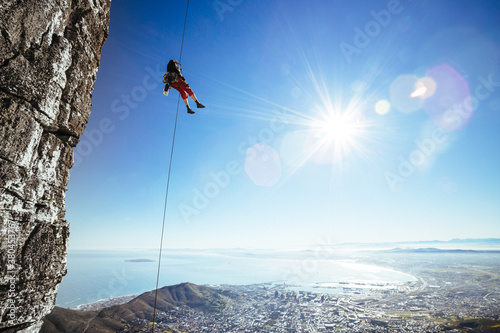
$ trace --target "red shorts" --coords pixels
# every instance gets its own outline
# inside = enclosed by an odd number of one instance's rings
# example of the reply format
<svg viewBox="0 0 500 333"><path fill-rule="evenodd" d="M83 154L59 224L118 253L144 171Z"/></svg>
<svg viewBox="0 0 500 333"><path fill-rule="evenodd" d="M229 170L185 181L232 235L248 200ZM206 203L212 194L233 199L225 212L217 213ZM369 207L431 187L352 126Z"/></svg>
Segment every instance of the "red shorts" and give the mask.
<svg viewBox="0 0 500 333"><path fill-rule="evenodd" d="M190 96L192 96L194 93L186 82L182 78L178 77L176 82L170 85L172 87L178 91L181 95L182 99L184 100L188 98L188 94Z"/></svg>

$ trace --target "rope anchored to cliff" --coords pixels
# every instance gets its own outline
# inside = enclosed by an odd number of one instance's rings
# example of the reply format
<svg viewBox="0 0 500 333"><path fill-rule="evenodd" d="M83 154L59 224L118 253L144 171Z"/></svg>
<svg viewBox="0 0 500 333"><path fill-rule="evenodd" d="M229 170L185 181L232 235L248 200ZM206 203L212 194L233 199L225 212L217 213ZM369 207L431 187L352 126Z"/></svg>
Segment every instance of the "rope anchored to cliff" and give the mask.
<svg viewBox="0 0 500 333"><path fill-rule="evenodd" d="M180 100L180 94L177 103L176 117L175 118L173 135L169 165L165 197L163 217L160 246L159 253L157 275L155 292L154 307L152 329L152 333L155 332L157 305L158 290L161 264L163 242L165 226L169 188L171 171L175 141L176 131L177 127L178 115ZM181 61L183 49L185 33L188 14L189 0L187 0L186 10L183 31L180 52L179 58L179 62Z"/></svg>

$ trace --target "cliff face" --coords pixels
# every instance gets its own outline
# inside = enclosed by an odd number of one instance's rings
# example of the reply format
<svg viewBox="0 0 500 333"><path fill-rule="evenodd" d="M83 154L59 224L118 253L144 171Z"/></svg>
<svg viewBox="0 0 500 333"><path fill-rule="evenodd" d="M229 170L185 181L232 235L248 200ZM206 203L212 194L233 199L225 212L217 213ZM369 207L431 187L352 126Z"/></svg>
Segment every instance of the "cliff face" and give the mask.
<svg viewBox="0 0 500 333"><path fill-rule="evenodd" d="M69 226L65 219L65 192L69 177L69 170L73 163L73 150L84 130L90 114L92 93L100 59L102 47L108 35L110 0L2 0L0 7L0 245L0 308L1 314L0 331L38 332L42 324L43 317L53 309L58 286L66 272L66 257Z"/></svg>

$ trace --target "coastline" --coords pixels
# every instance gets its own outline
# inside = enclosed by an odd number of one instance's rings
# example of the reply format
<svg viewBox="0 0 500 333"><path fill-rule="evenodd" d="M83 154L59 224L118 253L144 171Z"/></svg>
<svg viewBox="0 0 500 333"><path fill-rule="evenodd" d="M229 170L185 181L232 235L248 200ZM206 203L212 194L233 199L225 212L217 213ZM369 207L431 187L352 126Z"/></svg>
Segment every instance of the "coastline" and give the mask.
<svg viewBox="0 0 500 333"><path fill-rule="evenodd" d="M270 285L274 287L281 285L287 287L285 289L300 292L307 292L319 294L344 295L359 294L361 290L363 294L374 292L382 292L392 290L396 290L401 291L403 288L407 290L420 288L421 281L415 276L408 274L414 278L414 281L398 282L387 282L349 281L327 282L316 282L303 285L297 285L273 282L269 282L241 285L219 284L204 284L205 287L218 288L225 286L236 287L249 287L257 285ZM105 299L97 300L99 301L78 305L72 309L82 311L97 311L112 306L124 304L139 296L138 294L131 294Z"/></svg>
<svg viewBox="0 0 500 333"><path fill-rule="evenodd" d="M109 307L116 305L120 305L128 302L137 297L139 295L126 295L122 296L99 300L95 302L86 304L82 304L75 307L74 310L83 311L96 311Z"/></svg>
<svg viewBox="0 0 500 333"><path fill-rule="evenodd" d="M276 258L263 256L257 258L238 255L221 255L215 254L208 256L204 253L194 252L195 253L171 255L167 264L162 268L169 273L162 275L159 284L164 286L173 285L188 281L200 285L220 284L237 285L248 285L272 281L285 281L290 285L300 285L307 289L318 282L338 283L343 282L389 282L396 283L416 280L414 276L397 267L388 267L387 263L349 257L325 259L316 259L307 254ZM100 253L84 251L70 257L68 274L59 288L57 306L70 309L89 310L126 302L122 297L140 294L154 289L158 266L154 262L142 261L148 258L147 253L128 253L104 252ZM336 288L329 288L330 293Z"/></svg>

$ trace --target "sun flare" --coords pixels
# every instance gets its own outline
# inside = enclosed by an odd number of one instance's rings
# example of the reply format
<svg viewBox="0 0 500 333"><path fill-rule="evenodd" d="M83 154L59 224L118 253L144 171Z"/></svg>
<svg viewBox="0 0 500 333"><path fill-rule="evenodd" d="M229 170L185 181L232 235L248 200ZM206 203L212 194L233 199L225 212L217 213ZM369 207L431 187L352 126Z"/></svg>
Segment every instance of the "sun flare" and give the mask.
<svg viewBox="0 0 500 333"><path fill-rule="evenodd" d="M324 120L319 122L319 132L323 134L327 143L346 143L350 141L354 140L361 130L359 122L355 119L347 114L334 114L329 116Z"/></svg>
<svg viewBox="0 0 500 333"><path fill-rule="evenodd" d="M361 114L353 110L349 110L342 112L336 112L332 110L318 119L314 120L310 127L311 134L311 138L309 147L311 154L315 160L321 163L335 163L344 160L349 153L354 149L359 148L361 138L363 135L366 124Z"/></svg>

